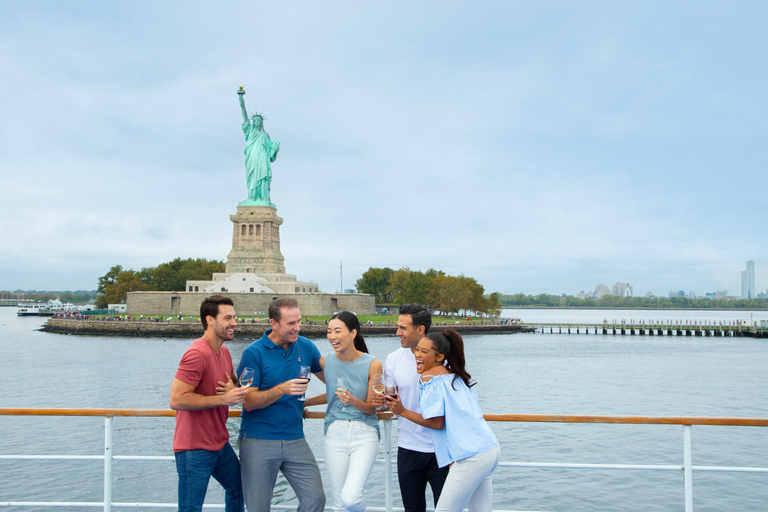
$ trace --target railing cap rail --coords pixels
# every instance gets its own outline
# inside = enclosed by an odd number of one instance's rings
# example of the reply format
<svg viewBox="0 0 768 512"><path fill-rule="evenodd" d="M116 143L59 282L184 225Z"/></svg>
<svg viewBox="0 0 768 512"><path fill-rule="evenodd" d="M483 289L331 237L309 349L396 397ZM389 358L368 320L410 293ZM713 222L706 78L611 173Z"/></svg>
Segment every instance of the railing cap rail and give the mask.
<svg viewBox="0 0 768 512"><path fill-rule="evenodd" d="M485 414L484 418L488 421L509 422L583 423L626 424L663 424L686 425L754 426L768 426L768 418L699 417L634 416L556 415L532 414ZM96 416L100 417L127 416L154 417L174 417L176 411L169 409L79 408L0 408L0 415L29 416ZM314 411L307 411L304 417L312 419L321 419L325 417L324 412ZM385 412L377 414L380 419L394 419L393 414ZM242 411L238 409L233 409L229 411L229 417L239 417Z"/></svg>

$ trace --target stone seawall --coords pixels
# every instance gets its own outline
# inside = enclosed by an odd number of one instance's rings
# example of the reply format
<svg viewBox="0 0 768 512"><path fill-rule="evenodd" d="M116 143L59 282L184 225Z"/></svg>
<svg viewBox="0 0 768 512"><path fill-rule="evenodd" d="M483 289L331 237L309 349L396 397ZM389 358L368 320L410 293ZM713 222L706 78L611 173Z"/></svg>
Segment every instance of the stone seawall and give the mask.
<svg viewBox="0 0 768 512"><path fill-rule="evenodd" d="M74 319L50 318L40 331L63 334L152 338L150 337L167 338L174 337L183 338L197 338L203 334L202 325L199 321L173 321L167 322L78 320ZM535 328L518 325L469 325L463 324L458 326L446 325L432 325L432 331L453 327L463 335L480 334L505 334L523 332L533 332ZM260 337L270 325L263 323L244 323L237 324L234 335L239 339L255 339ZM395 336L396 326L378 326L362 326L361 331L362 336ZM325 338L327 328L325 324L301 325L301 335L310 338Z"/></svg>

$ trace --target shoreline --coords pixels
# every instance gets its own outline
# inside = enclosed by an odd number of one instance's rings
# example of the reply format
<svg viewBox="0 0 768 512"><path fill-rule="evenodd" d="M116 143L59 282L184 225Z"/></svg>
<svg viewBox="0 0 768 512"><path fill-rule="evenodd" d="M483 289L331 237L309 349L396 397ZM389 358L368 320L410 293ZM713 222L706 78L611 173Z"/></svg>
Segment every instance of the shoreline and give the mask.
<svg viewBox="0 0 768 512"><path fill-rule="evenodd" d="M180 321L160 322L133 320L112 321L50 318L38 331L58 334L87 336L101 336L155 338L196 338L202 336L202 327L199 321ZM435 322L432 326L432 330L454 327L463 335L478 334L509 334L535 331L534 327L523 325L463 324L458 325ZM235 339L259 339L270 326L268 323L252 323L242 322L235 329ZM364 325L361 329L361 334L366 337L396 336L396 326ZM326 338L327 326L323 323L312 325L302 324L300 334L311 339Z"/></svg>
<svg viewBox="0 0 768 512"><path fill-rule="evenodd" d="M768 309L764 308L719 308L675 307L585 307L551 306L504 306L500 309L513 310L521 309L540 310L584 310L588 311L595 310L623 310L630 311L634 310L647 311L738 311L765 311L768 315Z"/></svg>

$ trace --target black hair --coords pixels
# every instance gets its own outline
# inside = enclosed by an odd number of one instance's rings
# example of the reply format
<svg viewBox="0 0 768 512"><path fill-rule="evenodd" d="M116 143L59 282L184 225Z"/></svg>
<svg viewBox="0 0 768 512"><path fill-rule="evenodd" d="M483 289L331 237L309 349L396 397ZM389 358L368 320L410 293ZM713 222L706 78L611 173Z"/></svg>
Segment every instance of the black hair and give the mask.
<svg viewBox="0 0 768 512"><path fill-rule="evenodd" d="M200 309L200 317L204 330L206 330L208 325L206 318L208 316L216 317L219 313L219 306L223 304L232 306L234 305L232 299L219 294L215 294L205 298L201 304Z"/></svg>
<svg viewBox="0 0 768 512"><path fill-rule="evenodd" d="M409 315L411 316L414 329L418 328L419 324L425 327L424 335L428 334L431 326L431 313L423 305L416 303L404 304L400 307L399 312L400 315Z"/></svg>
<svg viewBox="0 0 768 512"><path fill-rule="evenodd" d="M288 297L282 297L272 301L269 306L268 311L269 319L274 320L279 323L281 319L281 308L287 308L292 309L294 308L299 309L298 303L296 299Z"/></svg>
<svg viewBox="0 0 768 512"><path fill-rule="evenodd" d="M453 382L460 377L469 388L477 384L471 380L471 375L467 372L465 360L463 339L459 333L451 329L445 329L445 330L425 336L432 342L432 346L435 352L444 356L446 363L446 368L454 374Z"/></svg>
<svg viewBox="0 0 768 512"><path fill-rule="evenodd" d="M348 311L342 311L332 316L330 320L337 319L343 322L349 331L356 330L356 335L354 339L354 347L361 352L368 353L367 346L360 332L360 324L356 315Z"/></svg>

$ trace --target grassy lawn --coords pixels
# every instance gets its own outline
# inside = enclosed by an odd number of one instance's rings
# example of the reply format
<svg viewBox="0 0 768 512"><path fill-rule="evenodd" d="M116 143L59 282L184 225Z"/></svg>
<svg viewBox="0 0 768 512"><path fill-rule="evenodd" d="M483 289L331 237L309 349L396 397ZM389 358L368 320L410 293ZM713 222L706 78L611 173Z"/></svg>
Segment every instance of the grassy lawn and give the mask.
<svg viewBox="0 0 768 512"><path fill-rule="evenodd" d="M398 315L362 315L357 317L362 324L371 322L375 325L387 325L387 322L394 327L398 319ZM469 323L465 317L453 317L432 316L432 320L434 325L445 323L450 325L475 323L479 322L479 318ZM318 324L323 324L332 317L331 316L302 316L302 323L305 324L308 317L311 322ZM144 315L144 320L154 320L159 319L164 320L170 317L172 321L178 321L178 316L174 315ZM244 315L237 315L238 322L250 322L256 317ZM187 321L200 322L199 316L182 315L182 321ZM258 317L259 322L267 322L266 317ZM136 320L140 319L141 315L132 315L131 318ZM94 318L101 316L114 316L112 315L94 315ZM124 318L128 317L124 313L118 315Z"/></svg>
<svg viewBox="0 0 768 512"><path fill-rule="evenodd" d="M395 326L399 315L362 315L357 317L362 324L370 321L375 325L386 325L389 321L391 326ZM433 316L432 319L433 324L445 322L447 324L456 324L457 321L460 324L477 323L480 319L476 319L472 322L468 322L466 317L458 317L454 318L450 317ZM330 319L330 316L308 316L309 319L318 323L319 324L324 324L326 320ZM305 322L307 317L306 316L302 318Z"/></svg>

